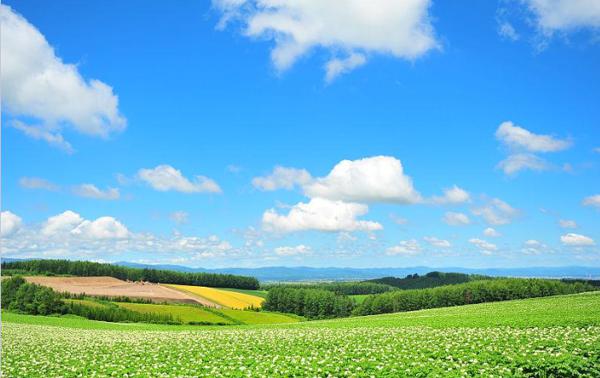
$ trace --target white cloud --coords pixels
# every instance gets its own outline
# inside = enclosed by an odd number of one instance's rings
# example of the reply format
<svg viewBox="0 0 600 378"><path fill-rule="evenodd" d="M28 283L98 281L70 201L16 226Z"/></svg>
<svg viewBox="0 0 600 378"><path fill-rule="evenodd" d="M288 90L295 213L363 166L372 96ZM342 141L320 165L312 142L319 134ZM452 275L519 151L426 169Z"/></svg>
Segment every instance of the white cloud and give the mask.
<svg viewBox="0 0 600 378"><path fill-rule="evenodd" d="M577 228L577 223L573 220L566 220L561 219L559 222L560 227L564 228L571 229Z"/></svg>
<svg viewBox="0 0 600 378"><path fill-rule="evenodd" d="M177 191L187 193L222 193L221 189L217 183L213 180L204 176L197 176L191 181L182 175L181 171L169 165L163 164L150 169L140 169L137 174L137 177L151 185L155 190L162 191Z"/></svg>
<svg viewBox="0 0 600 378"><path fill-rule="evenodd" d="M600 154L600 147L596 147L598 148L594 148L593 151L596 153Z"/></svg>
<svg viewBox="0 0 600 378"><path fill-rule="evenodd" d="M600 28L600 3L595 0L522 0L534 15L539 29L546 34L551 34L557 31L571 31L584 28L588 28L595 29Z"/></svg>
<svg viewBox="0 0 600 378"><path fill-rule="evenodd" d="M318 47L327 50L332 56L326 66L328 80L359 65L363 64L367 54L372 53L384 54L413 61L437 46L429 14L430 0L409 0L405 1L375 0L367 2L360 0L305 0L301 1L287 0L213 0L213 6L224 14L218 27L222 27L234 18L242 22L244 35L254 38L266 38L274 41L275 45L271 53L271 59L276 69L281 72L289 68L301 57Z"/></svg>
<svg viewBox="0 0 600 378"><path fill-rule="evenodd" d="M439 248L449 248L451 247L451 243L447 240L439 239L435 237L424 237L423 239L428 243L433 246Z"/></svg>
<svg viewBox="0 0 600 378"><path fill-rule="evenodd" d="M483 232L484 235L488 237L500 237L501 235L501 233L500 233L496 230L494 228L488 227Z"/></svg>
<svg viewBox="0 0 600 378"><path fill-rule="evenodd" d="M254 187L264 191L272 191L280 189L292 190L296 185L301 186L309 183L312 179L310 173L304 169L300 169L278 166L276 166L271 174L267 176L253 178L252 183Z"/></svg>
<svg viewBox="0 0 600 378"><path fill-rule="evenodd" d="M443 221L447 224L451 226L462 226L470 224L470 220L469 218L466 214L462 213L454 212L446 212L443 218Z"/></svg>
<svg viewBox="0 0 600 378"><path fill-rule="evenodd" d="M520 153L516 154L510 154L507 158L503 160L497 165L497 169L501 169L506 175L513 175L522 170L543 171L550 169L549 164L543 159L533 154L527 153Z"/></svg>
<svg viewBox="0 0 600 378"><path fill-rule="evenodd" d="M547 249L546 245L536 240L532 239L525 241L524 246L523 250L522 248L523 253L528 254L537 255L543 252Z"/></svg>
<svg viewBox="0 0 600 378"><path fill-rule="evenodd" d="M183 211L175 211L170 214L169 217L171 220L178 224L182 224L187 223L189 215L187 212Z"/></svg>
<svg viewBox="0 0 600 378"><path fill-rule="evenodd" d="M23 177L19 179L19 184L22 188L35 190L39 189L41 190L56 191L60 188L55 184L45 179L36 177Z"/></svg>
<svg viewBox="0 0 600 378"><path fill-rule="evenodd" d="M101 217L94 220L86 220L78 214L72 211L67 211L50 218L40 226L22 227L17 237L2 238L2 254L17 257L98 259L109 259L109 255L128 253L141 253L147 256L152 253L153 262L157 262L160 256L166 257L166 261L174 261L174 256L182 262L201 262L205 264L208 259L223 258L230 262L232 257L244 256L244 252L231 246L230 243L214 235L207 237L186 236L176 233L171 237L163 237L148 233L138 233L130 232L124 224L110 216ZM5 216L2 212L2 225L4 233Z"/></svg>
<svg viewBox="0 0 600 378"><path fill-rule="evenodd" d="M458 204L465 203L470 201L470 195L467 191L455 185L451 188L444 189L444 193L443 196L434 196L431 201L436 204Z"/></svg>
<svg viewBox="0 0 600 378"><path fill-rule="evenodd" d="M494 198L489 201L483 206L473 209L472 213L477 216L481 216L488 224L497 226L510 223L519 215L519 211L500 199Z"/></svg>
<svg viewBox="0 0 600 378"><path fill-rule="evenodd" d="M498 249L496 245L488 242L484 240L476 238L471 238L473 239L469 239L469 243L470 243L474 245L480 249L486 252L492 252L497 250Z"/></svg>
<svg viewBox="0 0 600 378"><path fill-rule="evenodd" d="M496 138L508 147L518 150L523 150L531 152L555 152L567 149L573 144L569 139L561 139L548 135L535 134L521 127L516 125L509 121L505 121L500 125L496 132Z"/></svg>
<svg viewBox="0 0 600 378"><path fill-rule="evenodd" d="M281 215L277 213L275 209L267 210L263 215L262 220L263 228L268 231L283 232L290 232L312 230L332 232L343 231L373 231L383 229L382 225L376 222L359 220L357 218L368 213L368 205L353 203L348 203L341 201L334 201L321 198L313 198L307 203L299 203L293 206L287 215Z"/></svg>
<svg viewBox="0 0 600 378"><path fill-rule="evenodd" d="M22 224L22 220L20 217L9 211L2 211L0 214L0 234L2 238L10 236L17 232L21 228Z"/></svg>
<svg viewBox="0 0 600 378"><path fill-rule="evenodd" d="M353 53L351 55L343 59L337 58L332 59L326 63L326 75L325 79L327 82L331 82L337 77L342 74L349 72L356 68L365 64L367 60L363 54Z"/></svg>
<svg viewBox="0 0 600 378"><path fill-rule="evenodd" d="M302 245L292 246L294 247L288 246L284 246L278 247L274 249L275 254L279 256L289 256L308 255L312 254L312 250L310 246Z"/></svg>
<svg viewBox="0 0 600 378"><path fill-rule="evenodd" d="M77 186L72 189L74 194L81 197L96 199L105 200L116 200L120 198L120 194L119 189L115 188L107 188L105 191L101 190L92 184L82 184Z"/></svg>
<svg viewBox="0 0 600 378"><path fill-rule="evenodd" d="M93 221L85 220L70 232L70 233L89 239L124 239L129 236L129 232L125 226L113 217L105 216Z"/></svg>
<svg viewBox="0 0 600 378"><path fill-rule="evenodd" d="M600 194L596 194L598 195L593 195L585 198L582 203L585 206L595 207L599 209L600 209Z"/></svg>
<svg viewBox="0 0 600 378"><path fill-rule="evenodd" d="M37 125L27 125L22 122L15 122L11 124L31 137L43 140L69 152L73 151L71 145L63 139L62 132L63 127L69 127L83 134L105 138L111 134L125 129L126 121L118 109L118 99L111 87L100 81L83 79L75 64L66 64L60 59L42 34L24 18L5 5L0 5L0 20L2 28L1 43L2 48L1 61L2 103L10 116L36 120Z"/></svg>
<svg viewBox="0 0 600 378"><path fill-rule="evenodd" d="M44 224L41 229L41 233L46 236L59 236L65 233L69 233L84 221L84 220L79 214L69 210L62 213L48 218Z"/></svg>
<svg viewBox="0 0 600 378"><path fill-rule="evenodd" d="M411 239L412 240L400 241L398 245L390 247L386 250L386 254L391 256L398 255L409 256L413 256L417 255L421 253L422 249L417 240Z"/></svg>
<svg viewBox="0 0 600 378"><path fill-rule="evenodd" d="M514 41L518 40L520 37L516 30L515 29L512 24L506 21L502 21L504 22L499 22L498 27L498 33L501 37Z"/></svg>
<svg viewBox="0 0 600 378"><path fill-rule="evenodd" d="M565 245L570 246L579 246L577 247L586 246L591 246L596 244L593 239L589 237L582 235L574 233L568 233L560 237L561 242Z"/></svg>
<svg viewBox="0 0 600 378"><path fill-rule="evenodd" d="M377 156L352 161L344 160L337 164L326 177L316 179L312 182L304 186L304 191L308 196L313 198L317 197L335 200L365 202L376 202L399 203L407 204L421 202L421 196L414 188L411 178L404 174L402 163L398 159L388 156Z"/></svg>

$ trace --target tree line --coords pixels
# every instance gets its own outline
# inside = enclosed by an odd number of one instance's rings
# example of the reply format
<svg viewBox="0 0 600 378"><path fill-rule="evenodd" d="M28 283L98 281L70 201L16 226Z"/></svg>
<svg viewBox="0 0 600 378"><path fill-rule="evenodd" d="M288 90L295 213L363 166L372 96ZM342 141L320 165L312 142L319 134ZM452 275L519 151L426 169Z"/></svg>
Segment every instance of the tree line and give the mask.
<svg viewBox="0 0 600 378"><path fill-rule="evenodd" d="M337 294L331 291L312 288L302 288L283 286L274 286L269 291L266 300L263 304L263 310L290 313L306 317L309 319L320 319L342 317L350 316L355 302L349 297L345 295Z"/></svg>
<svg viewBox="0 0 600 378"><path fill-rule="evenodd" d="M365 282L383 284L392 286L396 288L405 290L414 289L430 288L439 286L459 284L477 280L490 279L494 279L491 277L480 275L472 275L460 273L448 273L433 271L424 275L420 275L416 273L411 275L410 274L403 278L393 277L386 277L364 281Z"/></svg>
<svg viewBox="0 0 600 378"><path fill-rule="evenodd" d="M22 277L16 276L2 281L1 288L2 292L1 303L2 309L24 314L37 315L58 315L73 314L93 320L113 322L139 322L169 324L180 324L181 320L173 318L170 314L141 313L122 308L114 304L110 304L94 306L88 306L76 301L65 301L61 295L50 288L26 282Z"/></svg>
<svg viewBox="0 0 600 378"><path fill-rule="evenodd" d="M300 283L292 284L267 284L261 285L261 289L269 290L275 287L284 286L284 287L302 289L316 289L330 291L337 294L350 295L356 295L377 294L395 290L395 288L389 285L371 282L363 282L358 281L354 282L342 282L320 283L310 283L304 284Z"/></svg>
<svg viewBox="0 0 600 378"><path fill-rule="evenodd" d="M55 260L47 260L30 260L7 262L2 262L2 269L6 273L49 275L96 276L108 276L124 280L139 281L213 287L233 288L254 290L259 288L259 281L253 277L242 276L227 274L205 273L193 273L164 270L131 268L110 264L85 261Z"/></svg>
<svg viewBox="0 0 600 378"><path fill-rule="evenodd" d="M454 306L479 303L500 301L557 295L572 294L596 289L591 285L583 282L564 282L557 280L539 279L504 278L503 279L483 280L473 281L461 284L414 290L401 290L370 296L354 309L353 315L367 315L418 310L432 308Z"/></svg>

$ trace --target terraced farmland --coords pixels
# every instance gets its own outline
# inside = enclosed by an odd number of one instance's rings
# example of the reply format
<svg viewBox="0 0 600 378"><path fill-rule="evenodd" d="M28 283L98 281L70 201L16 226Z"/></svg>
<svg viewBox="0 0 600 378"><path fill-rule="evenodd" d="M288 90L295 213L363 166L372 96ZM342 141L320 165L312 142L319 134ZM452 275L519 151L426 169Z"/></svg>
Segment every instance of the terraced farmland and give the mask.
<svg viewBox="0 0 600 378"><path fill-rule="evenodd" d="M198 286L167 284L169 285L163 285L172 288L184 293L191 294L222 306L234 309L260 308L265 298L255 295L251 295L237 291L235 291Z"/></svg>
<svg viewBox="0 0 600 378"><path fill-rule="evenodd" d="M54 318L4 314L2 332L3 341L2 370L7 377L88 376L123 376L134 377L157 376L352 376L383 376L396 377L437 376L594 377L600 374L600 293L592 293L429 310L386 315L278 325L211 327L193 331L191 326L168 326L140 324L120 325L77 319Z"/></svg>

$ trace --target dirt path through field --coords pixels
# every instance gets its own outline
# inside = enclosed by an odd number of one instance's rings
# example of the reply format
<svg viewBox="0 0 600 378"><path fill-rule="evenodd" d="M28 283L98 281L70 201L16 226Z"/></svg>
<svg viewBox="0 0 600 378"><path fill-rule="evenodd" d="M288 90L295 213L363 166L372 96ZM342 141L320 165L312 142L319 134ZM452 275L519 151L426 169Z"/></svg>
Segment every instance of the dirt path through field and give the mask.
<svg viewBox="0 0 600 378"><path fill-rule="evenodd" d="M74 294L84 294L92 296L103 296L116 297L120 296L149 299L155 302L170 302L195 303L210 307L220 308L221 306L205 299L169 288L159 284L135 282L127 282L111 277L59 277L31 276L25 278L29 282L49 287L58 292L66 292Z"/></svg>

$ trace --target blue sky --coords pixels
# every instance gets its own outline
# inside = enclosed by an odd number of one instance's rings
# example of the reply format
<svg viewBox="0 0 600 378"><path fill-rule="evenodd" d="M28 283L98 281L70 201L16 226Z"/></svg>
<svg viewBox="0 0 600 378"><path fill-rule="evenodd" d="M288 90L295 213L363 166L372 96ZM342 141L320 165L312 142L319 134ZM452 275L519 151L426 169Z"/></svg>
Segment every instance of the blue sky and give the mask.
<svg viewBox="0 0 600 378"><path fill-rule="evenodd" d="M600 265L600 43L600 8L585 1L548 0L492 1L469 4L422 0L403 2L307 2L222 0L179 3L56 1L49 4L23 0L2 5L2 255L16 257L40 257L171 263L205 267L285 265L378 267L415 265L481 267Z"/></svg>

